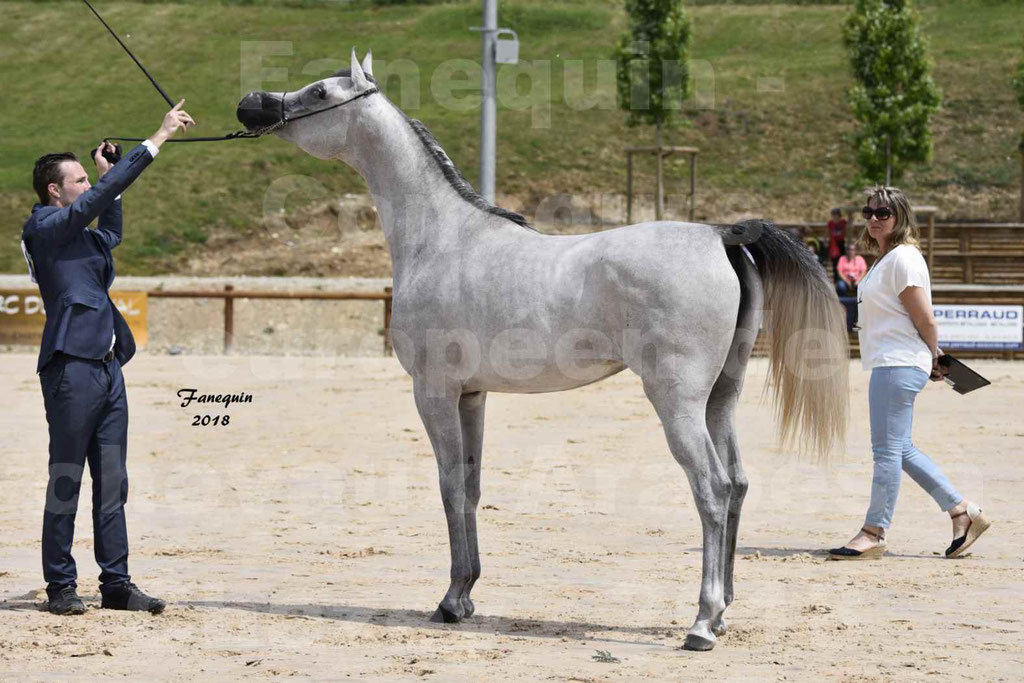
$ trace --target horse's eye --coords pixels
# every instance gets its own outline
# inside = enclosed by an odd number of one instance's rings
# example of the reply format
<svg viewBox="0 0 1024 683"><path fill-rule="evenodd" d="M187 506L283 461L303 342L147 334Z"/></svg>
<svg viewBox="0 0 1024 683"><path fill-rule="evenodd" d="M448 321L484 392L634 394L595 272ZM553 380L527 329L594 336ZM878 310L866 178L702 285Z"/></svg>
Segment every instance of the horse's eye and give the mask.
<svg viewBox="0 0 1024 683"><path fill-rule="evenodd" d="M316 96L322 100L326 99L327 95L326 89L321 86L316 89Z"/></svg>

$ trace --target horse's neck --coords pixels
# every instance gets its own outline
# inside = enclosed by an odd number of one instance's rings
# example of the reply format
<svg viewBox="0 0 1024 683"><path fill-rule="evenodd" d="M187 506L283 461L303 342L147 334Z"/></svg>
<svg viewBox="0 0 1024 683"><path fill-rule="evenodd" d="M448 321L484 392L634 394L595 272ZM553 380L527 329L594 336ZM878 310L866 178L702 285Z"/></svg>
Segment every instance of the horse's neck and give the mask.
<svg viewBox="0 0 1024 683"><path fill-rule="evenodd" d="M452 252L451 246L460 239L460 233L468 221L485 221L487 216L461 198L444 177L437 164L403 116L387 101L380 99L349 133L352 137L351 156L345 160L361 174L369 186L392 257L396 279L405 264L416 260L412 256L426 252Z"/></svg>

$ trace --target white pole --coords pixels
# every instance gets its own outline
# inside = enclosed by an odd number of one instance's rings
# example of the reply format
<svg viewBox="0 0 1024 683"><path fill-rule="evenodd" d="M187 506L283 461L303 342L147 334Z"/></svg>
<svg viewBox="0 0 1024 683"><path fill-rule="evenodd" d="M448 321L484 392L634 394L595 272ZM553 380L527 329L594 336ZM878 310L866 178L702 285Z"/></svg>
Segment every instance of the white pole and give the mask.
<svg viewBox="0 0 1024 683"><path fill-rule="evenodd" d="M493 203L495 198L495 160L496 138L496 79L495 46L497 26L497 0L483 0L483 27L482 34L481 127L479 184L478 191L488 201Z"/></svg>

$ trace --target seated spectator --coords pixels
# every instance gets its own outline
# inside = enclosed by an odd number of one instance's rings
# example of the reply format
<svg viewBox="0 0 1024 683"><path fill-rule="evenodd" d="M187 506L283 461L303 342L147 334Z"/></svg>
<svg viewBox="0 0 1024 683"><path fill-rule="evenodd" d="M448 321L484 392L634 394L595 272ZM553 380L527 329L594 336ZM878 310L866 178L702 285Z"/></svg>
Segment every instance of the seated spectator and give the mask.
<svg viewBox="0 0 1024 683"><path fill-rule="evenodd" d="M839 257L836 269L837 275L836 287L839 296L853 296L860 281L868 269L865 259L857 253L857 246L852 242L846 246L846 254Z"/></svg>
<svg viewBox="0 0 1024 683"><path fill-rule="evenodd" d="M827 269L827 252L824 242L811 232L803 238L803 242L808 248L822 266Z"/></svg>

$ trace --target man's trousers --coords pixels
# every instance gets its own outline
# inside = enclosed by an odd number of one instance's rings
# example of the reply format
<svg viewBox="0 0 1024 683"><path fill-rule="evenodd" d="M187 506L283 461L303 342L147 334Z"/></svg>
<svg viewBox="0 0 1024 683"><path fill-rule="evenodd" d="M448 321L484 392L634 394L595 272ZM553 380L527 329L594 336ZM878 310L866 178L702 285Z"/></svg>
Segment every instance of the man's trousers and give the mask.
<svg viewBox="0 0 1024 683"><path fill-rule="evenodd" d="M128 492L126 456L128 412L125 388L120 363L116 360L92 360L59 354L39 373L49 431L49 475L42 531L42 556L44 576L50 592L67 585L77 585L76 565L71 553L79 491L86 461L89 466L93 489L92 493L95 558L101 570L100 583L106 585L130 580L127 567L128 543L124 507Z"/></svg>

